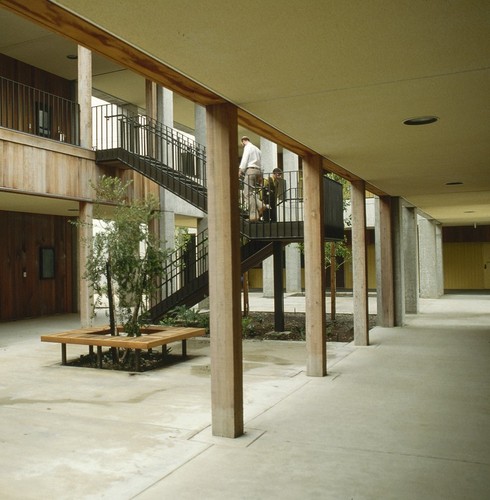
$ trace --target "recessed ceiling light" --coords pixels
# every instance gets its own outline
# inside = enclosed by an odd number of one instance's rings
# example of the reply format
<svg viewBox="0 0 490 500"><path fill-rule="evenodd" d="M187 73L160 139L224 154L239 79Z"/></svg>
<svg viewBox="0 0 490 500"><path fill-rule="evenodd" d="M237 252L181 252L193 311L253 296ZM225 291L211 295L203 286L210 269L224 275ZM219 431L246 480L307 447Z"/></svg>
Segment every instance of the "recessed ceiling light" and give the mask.
<svg viewBox="0 0 490 500"><path fill-rule="evenodd" d="M475 211L473 210L467 210L469 211L464 211L464 213L475 213Z"/></svg>
<svg viewBox="0 0 490 500"><path fill-rule="evenodd" d="M423 116L419 117L416 117L405 120L402 122L406 125L412 125L414 126L431 124L438 121L439 119L438 117L434 116Z"/></svg>
<svg viewBox="0 0 490 500"><path fill-rule="evenodd" d="M444 184L447 186L452 186L459 185L463 185L463 182L457 181L453 181L455 182L448 182Z"/></svg>
<svg viewBox="0 0 490 500"><path fill-rule="evenodd" d="M68 54L66 57L69 59L74 60L78 59L78 56L75 54Z"/></svg>

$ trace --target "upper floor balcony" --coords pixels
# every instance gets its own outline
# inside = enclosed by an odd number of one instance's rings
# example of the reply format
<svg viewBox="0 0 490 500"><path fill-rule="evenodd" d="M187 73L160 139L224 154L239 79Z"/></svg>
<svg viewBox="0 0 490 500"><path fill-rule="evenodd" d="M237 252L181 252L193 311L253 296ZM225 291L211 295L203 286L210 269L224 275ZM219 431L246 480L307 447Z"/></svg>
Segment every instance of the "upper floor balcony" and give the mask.
<svg viewBox="0 0 490 500"><path fill-rule="evenodd" d="M74 145L79 145L79 105L73 101L0 76L0 126L14 130Z"/></svg>

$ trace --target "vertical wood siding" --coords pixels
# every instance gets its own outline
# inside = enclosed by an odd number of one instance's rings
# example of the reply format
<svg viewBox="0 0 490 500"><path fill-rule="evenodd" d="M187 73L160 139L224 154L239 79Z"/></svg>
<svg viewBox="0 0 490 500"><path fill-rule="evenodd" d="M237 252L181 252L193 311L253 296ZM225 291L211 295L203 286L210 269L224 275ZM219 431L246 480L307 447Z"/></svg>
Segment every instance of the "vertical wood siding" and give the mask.
<svg viewBox="0 0 490 500"><path fill-rule="evenodd" d="M6 237L0 247L0 254L3 264L0 268L0 321L6 321L52 314L74 312L73 292L74 280L72 263L74 251L73 247L75 227L64 217L11 212L0 212L0 224ZM53 248L55 257L55 274L53 279L40 279L40 248Z"/></svg>

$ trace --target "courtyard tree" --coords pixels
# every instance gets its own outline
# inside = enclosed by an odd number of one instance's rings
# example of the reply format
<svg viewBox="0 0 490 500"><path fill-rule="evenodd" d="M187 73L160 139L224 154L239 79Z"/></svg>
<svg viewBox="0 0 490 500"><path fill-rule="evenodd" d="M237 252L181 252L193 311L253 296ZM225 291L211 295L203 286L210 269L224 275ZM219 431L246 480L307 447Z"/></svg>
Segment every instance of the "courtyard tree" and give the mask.
<svg viewBox="0 0 490 500"><path fill-rule="evenodd" d="M141 199L129 199L128 192L132 181L122 182L119 178L103 176L92 186L95 191L94 219L98 223L89 246L85 277L91 286L94 294L94 309L101 306L104 299L107 298L112 334L117 335L116 323L122 325L125 332L130 336L139 336L141 327L145 320L149 305L153 303L159 291L158 282L162 279L168 253L164 245L151 229L160 216L158 199L151 195Z"/></svg>

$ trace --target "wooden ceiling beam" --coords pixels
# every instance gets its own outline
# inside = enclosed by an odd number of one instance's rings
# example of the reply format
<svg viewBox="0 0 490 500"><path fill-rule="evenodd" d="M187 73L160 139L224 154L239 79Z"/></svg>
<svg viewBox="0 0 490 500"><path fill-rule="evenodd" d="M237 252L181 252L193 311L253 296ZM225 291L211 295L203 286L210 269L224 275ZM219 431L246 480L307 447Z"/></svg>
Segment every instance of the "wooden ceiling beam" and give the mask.
<svg viewBox="0 0 490 500"><path fill-rule="evenodd" d="M47 0L0 0L0 4L7 9L45 28L69 39L129 69L194 102L204 106L226 102L226 100L202 85L183 75L141 50L134 47L100 28L57 5ZM302 157L317 153L311 149L278 130L246 111L238 107L238 123L246 128ZM360 179L339 165L322 156L322 168L350 181ZM367 182L367 189L371 192L381 196L385 194Z"/></svg>
<svg viewBox="0 0 490 500"><path fill-rule="evenodd" d="M0 4L9 10L45 28L69 39L113 61L126 67L150 80L178 93L184 97L203 106L227 102L223 98L166 65L156 60L148 54L132 46L110 34L98 27L55 4L47 0L31 0L27 2L23 0L0 0Z"/></svg>

